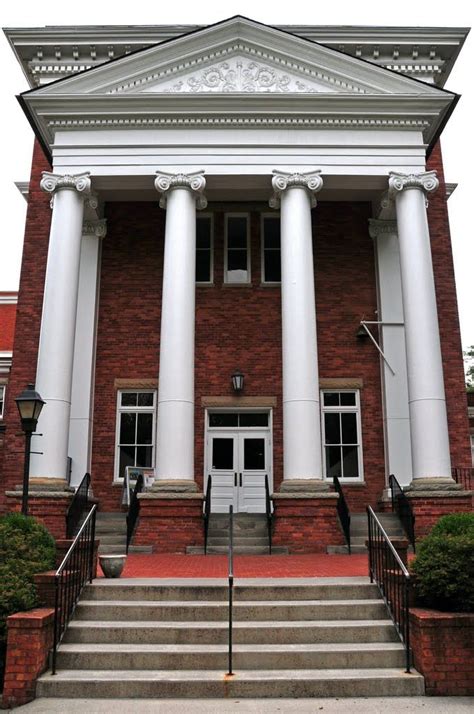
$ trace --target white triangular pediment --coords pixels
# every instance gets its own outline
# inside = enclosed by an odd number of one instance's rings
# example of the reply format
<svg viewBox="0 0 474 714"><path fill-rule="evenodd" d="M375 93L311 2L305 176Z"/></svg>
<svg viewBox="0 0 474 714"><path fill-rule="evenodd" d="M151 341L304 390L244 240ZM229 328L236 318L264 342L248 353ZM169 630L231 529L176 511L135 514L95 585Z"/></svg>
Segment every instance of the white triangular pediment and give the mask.
<svg viewBox="0 0 474 714"><path fill-rule="evenodd" d="M440 90L297 36L241 17L235 17L228 20L137 52L71 77L34 90L37 96L74 95L113 95L205 93L219 94L244 93L312 94L317 93L353 95L436 95Z"/></svg>

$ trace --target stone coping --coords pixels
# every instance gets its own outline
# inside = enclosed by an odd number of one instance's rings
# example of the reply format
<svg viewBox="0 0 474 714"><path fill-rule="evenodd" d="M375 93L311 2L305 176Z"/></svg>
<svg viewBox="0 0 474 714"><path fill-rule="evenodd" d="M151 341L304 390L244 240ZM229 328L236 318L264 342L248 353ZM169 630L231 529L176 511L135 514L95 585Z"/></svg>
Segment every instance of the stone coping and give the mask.
<svg viewBox="0 0 474 714"><path fill-rule="evenodd" d="M293 492L275 493L271 495L274 500L313 500L326 499L337 500L340 496L334 492L318 491L314 491L302 492Z"/></svg>
<svg viewBox="0 0 474 714"><path fill-rule="evenodd" d="M39 498L54 499L65 499L70 500L73 495L72 491L65 491L43 490L33 490L28 492L28 501ZM22 491L18 491L6 491L5 494L6 496L18 499L22 499Z"/></svg>
<svg viewBox="0 0 474 714"><path fill-rule="evenodd" d="M204 493L200 492L179 492L175 491L173 492L155 491L153 492L143 492L138 494L138 499L141 500L197 500L204 501Z"/></svg>

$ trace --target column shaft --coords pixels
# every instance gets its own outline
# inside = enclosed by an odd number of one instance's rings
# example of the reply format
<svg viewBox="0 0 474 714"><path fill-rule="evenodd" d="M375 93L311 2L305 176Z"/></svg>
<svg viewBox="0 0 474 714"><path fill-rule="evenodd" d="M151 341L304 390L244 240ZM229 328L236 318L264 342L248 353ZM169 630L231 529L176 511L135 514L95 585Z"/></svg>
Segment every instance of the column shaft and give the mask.
<svg viewBox="0 0 474 714"><path fill-rule="evenodd" d="M90 187L88 175L76 177L62 177L46 174L42 181L43 189L54 194L52 219L49 243L37 368L36 388L46 402L39 420L37 431L43 437L33 440L32 449L43 453L31 455L31 476L36 477L45 477L65 480L67 464L74 346L81 242L84 205L84 196L88 194Z"/></svg>
<svg viewBox="0 0 474 714"><path fill-rule="evenodd" d="M438 184L433 171L413 177L405 177L398 174L391 174L390 189L396 196L396 208L398 227L403 301L405 324L410 424L414 479L433 477L451 478L450 450L437 308L429 232L427 220L425 192L434 190Z"/></svg>

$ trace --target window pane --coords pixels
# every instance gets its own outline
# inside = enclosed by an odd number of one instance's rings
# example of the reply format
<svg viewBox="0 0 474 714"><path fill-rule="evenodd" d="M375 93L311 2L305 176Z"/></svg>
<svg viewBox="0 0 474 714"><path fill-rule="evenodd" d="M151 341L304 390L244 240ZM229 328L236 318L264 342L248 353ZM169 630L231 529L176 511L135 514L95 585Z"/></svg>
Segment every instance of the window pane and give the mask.
<svg viewBox="0 0 474 714"><path fill-rule="evenodd" d="M195 276L196 282L210 282L211 278L211 255L210 250L197 250L196 255L196 274Z"/></svg>
<svg viewBox="0 0 474 714"><path fill-rule="evenodd" d="M124 478L126 466L135 466L135 446L121 446L119 449L119 477Z"/></svg>
<svg viewBox="0 0 474 714"><path fill-rule="evenodd" d="M120 435L119 440L120 444L135 444L135 437L136 415L135 413L122 413L120 416Z"/></svg>
<svg viewBox="0 0 474 714"><path fill-rule="evenodd" d="M275 250L280 251L280 218L264 218L264 249L266 250L271 249Z"/></svg>
<svg viewBox="0 0 474 714"><path fill-rule="evenodd" d="M258 438L254 439L250 438L246 438L244 441L244 470L265 470L265 440Z"/></svg>
<svg viewBox="0 0 474 714"><path fill-rule="evenodd" d="M139 407L148 406L152 407L153 405L153 400L154 396L153 393L138 393L138 405Z"/></svg>
<svg viewBox="0 0 474 714"><path fill-rule="evenodd" d="M212 465L213 469L220 469L233 470L233 454L234 440L231 438L214 438L213 440L212 447L213 451Z"/></svg>
<svg viewBox="0 0 474 714"><path fill-rule="evenodd" d="M196 224L196 246L198 250L210 250L211 246L211 217L198 217Z"/></svg>
<svg viewBox="0 0 474 714"><path fill-rule="evenodd" d="M344 478L356 478L359 476L358 463L358 448L355 446L343 446L343 474Z"/></svg>
<svg viewBox="0 0 474 714"><path fill-rule="evenodd" d="M327 476L330 477L336 476L341 477L341 448L338 446L326 446L326 466Z"/></svg>
<svg viewBox="0 0 474 714"><path fill-rule="evenodd" d="M228 261L227 265L228 269L228 272L235 271L239 271L247 273L247 250L236 250L232 249L228 251Z"/></svg>
<svg viewBox="0 0 474 714"><path fill-rule="evenodd" d="M234 413L214 413L209 415L209 427L231 427L238 426L238 414Z"/></svg>
<svg viewBox="0 0 474 714"><path fill-rule="evenodd" d="M247 217L243 216L239 217L235 217L229 216L227 219L227 246L229 250L234 249L247 249Z"/></svg>
<svg viewBox="0 0 474 714"><path fill-rule="evenodd" d="M239 416L239 425L242 427L252 427L259 426L268 427L268 413L241 413Z"/></svg>
<svg viewBox="0 0 474 714"><path fill-rule="evenodd" d="M324 405L327 406L339 406L339 393L337 392L325 392L324 395Z"/></svg>
<svg viewBox="0 0 474 714"><path fill-rule="evenodd" d="M138 446L136 450L136 466L141 467L152 467L152 446Z"/></svg>
<svg viewBox="0 0 474 714"><path fill-rule="evenodd" d="M355 413L341 413L342 427L342 443L347 444L358 444L357 431L357 421Z"/></svg>
<svg viewBox="0 0 474 714"><path fill-rule="evenodd" d="M270 250L272 251L264 250L264 282L281 282L281 260L280 251Z"/></svg>
<svg viewBox="0 0 474 714"><path fill-rule="evenodd" d="M355 393L347 392L343 392L340 394L341 404L341 405L346 406L355 406L356 404L356 397Z"/></svg>
<svg viewBox="0 0 474 714"><path fill-rule="evenodd" d="M138 413L137 438L137 444L152 444L153 415L151 413Z"/></svg>
<svg viewBox="0 0 474 714"><path fill-rule="evenodd" d="M324 415L325 419L325 444L341 444L340 423L340 417L339 413L327 413Z"/></svg>
<svg viewBox="0 0 474 714"><path fill-rule="evenodd" d="M123 406L136 406L137 404L137 395L136 391L131 393L122 393L121 404Z"/></svg>

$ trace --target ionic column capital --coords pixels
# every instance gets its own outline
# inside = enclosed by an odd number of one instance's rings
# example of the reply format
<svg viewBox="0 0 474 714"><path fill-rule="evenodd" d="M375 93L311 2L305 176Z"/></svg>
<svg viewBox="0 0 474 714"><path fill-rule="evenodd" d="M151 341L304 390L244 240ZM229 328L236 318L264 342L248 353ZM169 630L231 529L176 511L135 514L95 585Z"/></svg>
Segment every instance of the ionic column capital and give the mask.
<svg viewBox="0 0 474 714"><path fill-rule="evenodd" d="M104 238L106 234L107 230L107 224L106 219L101 219L97 220L90 220L84 221L82 231L82 236L89 236L99 238Z"/></svg>
<svg viewBox="0 0 474 714"><path fill-rule="evenodd" d="M177 188L185 188L195 194L196 206L199 210L206 208L207 204L207 200L203 193L206 185L206 181L202 171L193 172L188 174L180 173L170 173L162 171L156 173L157 176L154 183L156 189L161 195L159 206L166 209L167 196L168 192Z"/></svg>
<svg viewBox="0 0 474 714"><path fill-rule="evenodd" d="M372 239L375 239L383 235L392 235L397 234L397 223L395 220L391 220L369 219L369 234Z"/></svg>
<svg viewBox="0 0 474 714"><path fill-rule="evenodd" d="M280 202L281 194L288 189L294 187L305 188L310 195L311 205L314 209L317 203L314 194L320 191L323 185L323 180L320 174L320 170L308 172L287 172L276 170L273 171L272 185L274 193L269 202L270 207L277 209L280 207Z"/></svg>
<svg viewBox="0 0 474 714"><path fill-rule="evenodd" d="M392 199L400 192L410 189L416 189L422 191L426 194L436 191L440 183L437 178L436 171L429 171L416 174L405 174L394 172L389 172L389 195Z"/></svg>
<svg viewBox="0 0 474 714"><path fill-rule="evenodd" d="M54 194L61 190L76 190L84 199L89 198L91 191L91 181L89 172L75 175L62 174L56 174L49 172L42 172L42 178L40 182L40 188L47 193Z"/></svg>

